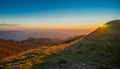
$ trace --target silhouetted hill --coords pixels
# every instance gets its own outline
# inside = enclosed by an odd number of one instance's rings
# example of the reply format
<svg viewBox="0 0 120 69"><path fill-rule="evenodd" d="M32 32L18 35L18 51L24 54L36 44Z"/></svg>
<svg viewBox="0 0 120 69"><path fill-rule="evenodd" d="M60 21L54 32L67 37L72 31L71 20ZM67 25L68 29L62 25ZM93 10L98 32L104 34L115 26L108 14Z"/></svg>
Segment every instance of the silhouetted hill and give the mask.
<svg viewBox="0 0 120 69"><path fill-rule="evenodd" d="M61 42L61 44L69 43L81 38L85 37L85 35L76 36L78 35L70 37L69 37Z"/></svg>
<svg viewBox="0 0 120 69"><path fill-rule="evenodd" d="M59 42L63 40L49 38L33 38L31 37L26 40L22 41L23 42L29 43L42 45L47 46L54 45L54 44Z"/></svg>
<svg viewBox="0 0 120 69"><path fill-rule="evenodd" d="M76 35L69 37L60 41L53 44L54 45L65 44L70 43L81 38L85 37L85 35Z"/></svg>
<svg viewBox="0 0 120 69"><path fill-rule="evenodd" d="M111 21L101 26L97 29L85 37L83 40L79 41L76 43L70 46L63 51L56 54L54 54L48 57L48 58L45 63L41 65L41 68L44 69L51 69L49 68L56 69L120 69L120 54L119 56L120 52L120 20L113 20L115 21Z"/></svg>
<svg viewBox="0 0 120 69"><path fill-rule="evenodd" d="M77 36L72 36L64 39L60 39L50 38L35 38L31 37L26 40L22 41L23 42L28 43L37 44L41 45L46 46L58 45L63 44L70 43L76 40L84 37L86 35L79 35L81 36L75 35Z"/></svg>

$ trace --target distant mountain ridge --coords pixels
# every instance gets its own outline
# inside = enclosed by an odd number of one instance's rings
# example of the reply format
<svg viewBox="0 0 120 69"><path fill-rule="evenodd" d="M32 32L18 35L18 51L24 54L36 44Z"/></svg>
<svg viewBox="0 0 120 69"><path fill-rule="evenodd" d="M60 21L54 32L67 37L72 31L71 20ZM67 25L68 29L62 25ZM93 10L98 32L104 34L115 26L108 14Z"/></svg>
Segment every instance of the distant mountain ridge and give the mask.
<svg viewBox="0 0 120 69"><path fill-rule="evenodd" d="M58 39L46 38L35 38L31 37L27 39L22 41L23 42L29 43L42 45L45 46L49 46L54 45L54 44L59 42L63 40Z"/></svg>
<svg viewBox="0 0 120 69"><path fill-rule="evenodd" d="M29 43L42 45L47 46L57 45L61 44L70 43L80 38L82 38L86 35L77 35L73 36L63 39L49 38L35 38L31 37L27 39L22 41L23 42Z"/></svg>
<svg viewBox="0 0 120 69"><path fill-rule="evenodd" d="M68 33L70 34L68 34L64 32L62 32L60 31L61 32L56 31L58 32L54 31L56 32L52 31L45 31L41 30L37 31L26 31L12 30L7 30L9 31L5 30L0 30L0 37L1 39L14 40L20 41L28 39L29 37L38 38L50 38L63 39L73 35L73 34Z"/></svg>

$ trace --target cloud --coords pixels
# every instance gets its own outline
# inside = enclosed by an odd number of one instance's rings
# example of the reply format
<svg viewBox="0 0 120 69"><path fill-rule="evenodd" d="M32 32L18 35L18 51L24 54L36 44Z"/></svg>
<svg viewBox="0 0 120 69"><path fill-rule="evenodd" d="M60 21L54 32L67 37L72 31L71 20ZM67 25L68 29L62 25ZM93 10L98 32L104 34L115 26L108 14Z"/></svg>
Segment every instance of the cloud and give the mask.
<svg viewBox="0 0 120 69"><path fill-rule="evenodd" d="M11 24L5 23L1 23L0 26L4 26L4 27L8 26L15 27L13 26L18 26L18 24Z"/></svg>

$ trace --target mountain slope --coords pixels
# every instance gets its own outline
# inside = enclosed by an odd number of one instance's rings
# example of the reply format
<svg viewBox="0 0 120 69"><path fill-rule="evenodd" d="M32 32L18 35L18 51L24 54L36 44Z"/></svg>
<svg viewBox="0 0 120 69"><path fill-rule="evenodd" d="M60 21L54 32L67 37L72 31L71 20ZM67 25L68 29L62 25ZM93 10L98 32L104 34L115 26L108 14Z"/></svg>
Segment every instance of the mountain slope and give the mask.
<svg viewBox="0 0 120 69"><path fill-rule="evenodd" d="M30 49L38 48L40 46L38 45L28 43L24 43L19 41L9 40L0 39L0 60L1 62L3 58L4 59L8 57L10 58L10 57L20 54L18 53L24 52Z"/></svg>
<svg viewBox="0 0 120 69"><path fill-rule="evenodd" d="M120 67L120 37L119 38L120 34L120 20L116 20L109 22L101 26L96 30L91 33L87 36L81 41L77 42L77 43L70 46L63 51L56 54L54 54L48 57L48 58L45 63L41 65L41 68L44 69L51 69L49 68L56 69L119 69Z"/></svg>
<svg viewBox="0 0 120 69"><path fill-rule="evenodd" d="M82 39L83 37L82 36L80 37L77 36L77 39L76 36L73 37L69 37L71 38L67 39L68 41L65 40L65 43L61 44L59 44L51 46L42 46L36 49L33 49L18 56L6 61L0 63L0 67L3 68L8 69L15 68L16 69L17 66L17 68L26 69L32 69L30 68L34 69L36 67L36 63L38 65L42 63L43 63L47 56L53 54L54 52L54 54L58 52L71 45L72 44L76 43L77 41Z"/></svg>

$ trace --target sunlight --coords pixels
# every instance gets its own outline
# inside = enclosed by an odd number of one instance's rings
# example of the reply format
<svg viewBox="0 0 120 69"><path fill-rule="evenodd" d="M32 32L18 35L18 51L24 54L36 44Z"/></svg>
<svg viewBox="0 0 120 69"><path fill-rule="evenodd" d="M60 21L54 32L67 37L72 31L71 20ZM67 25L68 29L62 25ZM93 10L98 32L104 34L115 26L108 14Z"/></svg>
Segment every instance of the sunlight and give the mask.
<svg viewBox="0 0 120 69"><path fill-rule="evenodd" d="M109 26L107 24L103 24L99 26L102 28L107 28Z"/></svg>

